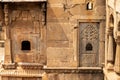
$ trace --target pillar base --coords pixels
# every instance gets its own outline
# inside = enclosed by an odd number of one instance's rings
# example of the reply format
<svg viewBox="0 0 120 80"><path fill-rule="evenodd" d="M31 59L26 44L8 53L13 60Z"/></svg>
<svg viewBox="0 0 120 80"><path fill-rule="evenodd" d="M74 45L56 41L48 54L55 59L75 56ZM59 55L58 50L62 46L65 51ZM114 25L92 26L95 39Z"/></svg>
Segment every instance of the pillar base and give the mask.
<svg viewBox="0 0 120 80"><path fill-rule="evenodd" d="M112 70L113 71L114 70L113 65L112 63L108 63L107 66L107 70Z"/></svg>

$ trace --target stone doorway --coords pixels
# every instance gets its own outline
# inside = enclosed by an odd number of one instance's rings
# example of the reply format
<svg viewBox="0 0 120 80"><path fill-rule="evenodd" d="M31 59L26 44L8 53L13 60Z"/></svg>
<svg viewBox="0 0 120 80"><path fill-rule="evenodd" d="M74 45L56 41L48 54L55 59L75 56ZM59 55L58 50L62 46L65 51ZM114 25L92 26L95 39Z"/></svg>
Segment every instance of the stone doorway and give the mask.
<svg viewBox="0 0 120 80"><path fill-rule="evenodd" d="M79 56L80 56L79 58L80 62L79 60L80 64L80 67L97 67L99 64L99 23L95 22L82 22L84 23L80 23L79 32Z"/></svg>

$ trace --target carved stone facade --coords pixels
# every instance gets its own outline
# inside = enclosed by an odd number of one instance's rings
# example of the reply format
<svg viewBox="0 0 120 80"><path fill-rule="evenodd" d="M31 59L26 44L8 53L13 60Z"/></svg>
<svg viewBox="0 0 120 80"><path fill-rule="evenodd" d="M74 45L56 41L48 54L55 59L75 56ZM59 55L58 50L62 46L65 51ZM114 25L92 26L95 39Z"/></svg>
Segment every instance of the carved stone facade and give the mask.
<svg viewBox="0 0 120 80"><path fill-rule="evenodd" d="M2 0L0 4L0 26L2 29L0 33L1 45L5 42L4 62L0 71L1 80L103 80L104 78L103 70L102 68L105 61L105 35L106 23L105 0L33 0ZM120 59L115 59L118 61Z"/></svg>
<svg viewBox="0 0 120 80"><path fill-rule="evenodd" d="M120 6L120 0L106 0L106 13L107 11L106 16L106 38L105 36L106 41L106 45L105 49L106 47L105 51L106 49L105 54L106 54L105 57L106 58L105 61L105 68L103 69L105 76L105 80L120 80L120 48L119 39L120 41L119 34L119 28L120 24L119 26L120 16L120 9L119 4Z"/></svg>

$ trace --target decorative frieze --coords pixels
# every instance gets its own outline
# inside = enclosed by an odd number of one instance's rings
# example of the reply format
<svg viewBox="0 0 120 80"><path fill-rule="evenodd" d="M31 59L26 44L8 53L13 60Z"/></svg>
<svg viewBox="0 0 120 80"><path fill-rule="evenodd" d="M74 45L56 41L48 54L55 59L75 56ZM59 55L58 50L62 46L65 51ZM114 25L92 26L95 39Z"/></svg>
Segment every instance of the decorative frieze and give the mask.
<svg viewBox="0 0 120 80"><path fill-rule="evenodd" d="M16 66L18 66L14 63L5 63L1 66L5 69L16 69Z"/></svg>
<svg viewBox="0 0 120 80"><path fill-rule="evenodd" d="M20 77L42 77L42 73L44 73L40 70L1 70L0 73L1 76L7 76Z"/></svg>
<svg viewBox="0 0 120 80"><path fill-rule="evenodd" d="M43 65L38 63L18 63L18 67L20 67L24 69L42 69Z"/></svg>

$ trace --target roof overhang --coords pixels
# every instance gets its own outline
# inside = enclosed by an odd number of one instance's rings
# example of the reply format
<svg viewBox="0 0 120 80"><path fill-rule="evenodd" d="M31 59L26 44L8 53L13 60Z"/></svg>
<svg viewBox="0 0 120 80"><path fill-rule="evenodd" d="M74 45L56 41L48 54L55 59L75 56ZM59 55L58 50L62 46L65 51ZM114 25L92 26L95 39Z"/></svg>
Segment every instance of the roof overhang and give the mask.
<svg viewBox="0 0 120 80"><path fill-rule="evenodd" d="M0 0L0 2L47 2L47 0Z"/></svg>

